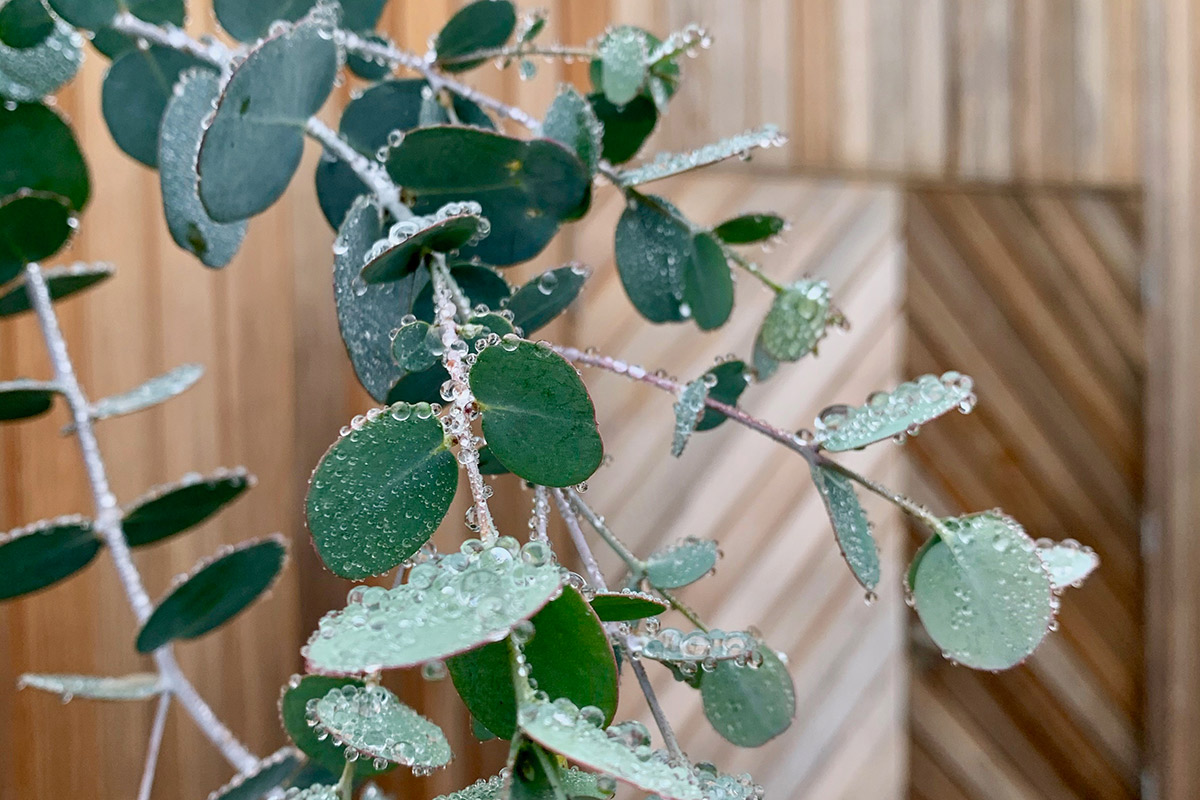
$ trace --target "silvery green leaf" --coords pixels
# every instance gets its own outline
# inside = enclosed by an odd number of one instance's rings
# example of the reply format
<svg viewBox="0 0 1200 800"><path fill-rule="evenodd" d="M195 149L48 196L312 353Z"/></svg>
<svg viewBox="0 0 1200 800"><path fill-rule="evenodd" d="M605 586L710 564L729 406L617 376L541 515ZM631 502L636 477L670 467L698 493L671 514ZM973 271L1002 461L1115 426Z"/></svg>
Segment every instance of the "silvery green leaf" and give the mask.
<svg viewBox="0 0 1200 800"><path fill-rule="evenodd" d="M688 536L678 542L656 551L646 560L646 577L650 584L657 588L668 589L679 588L693 583L706 575L714 569L720 553L717 541Z"/></svg>
<svg viewBox="0 0 1200 800"><path fill-rule="evenodd" d="M92 405L91 414L93 419L99 420L131 414L153 407L182 393L195 384L203 374L205 368L198 364L185 364L153 378L126 392L101 399Z"/></svg>
<svg viewBox="0 0 1200 800"><path fill-rule="evenodd" d="M114 270L111 264L79 262L71 265L48 267L41 271L52 299L57 300L65 298L105 280L113 275ZM16 282L0 294L0 317L11 316L31 310L31 306L23 279Z"/></svg>
<svg viewBox="0 0 1200 800"><path fill-rule="evenodd" d="M303 755L293 747L286 746L263 759L249 772L236 775L223 787L210 793L207 800L260 800L271 790L281 786L299 770L303 762ZM336 796L330 800L338 800Z"/></svg>
<svg viewBox="0 0 1200 800"><path fill-rule="evenodd" d="M973 381L967 376L951 371L939 377L927 373L888 392L877 392L869 396L863 406L834 405L823 410L814 422L815 440L820 447L832 452L856 449L890 438L913 434L922 425L956 408L967 414L974 406Z"/></svg>
<svg viewBox="0 0 1200 800"><path fill-rule="evenodd" d="M786 665L776 653L765 645L760 645L758 651L762 659L758 667L729 660L719 662L713 670L700 672L700 688L706 717L718 733L728 741L742 747L759 747L789 728L795 716L795 689Z"/></svg>
<svg viewBox="0 0 1200 800"><path fill-rule="evenodd" d="M941 520L935 529L935 537L918 552L909 571L908 586L914 607L930 636L948 659L976 669L1001 670L1020 664L1035 650L1052 626L1057 607L1049 571L1043 563L1032 540L1014 519L995 512L985 512Z"/></svg>
<svg viewBox="0 0 1200 800"><path fill-rule="evenodd" d="M609 727L613 735L597 725L590 714L585 714L567 699L561 698L552 703L536 701L521 707L518 716L519 726L530 739L586 769L602 773L666 800L702 800L704 795L696 778L688 766L671 763L668 754L662 751L652 752L649 758L639 757L638 748L630 740L649 743L649 733L638 723L623 723Z"/></svg>
<svg viewBox="0 0 1200 800"><path fill-rule="evenodd" d="M880 575L879 552L868 521L850 480L835 470L818 464L812 467L813 480L825 504L841 552L856 579L869 592L874 590L878 583Z"/></svg>
<svg viewBox="0 0 1200 800"><path fill-rule="evenodd" d="M408 766L423 767L440 767L450 762L451 750L445 736L439 727L403 703L388 689L377 685L364 687L349 685L331 689L324 697L308 702L308 720L342 742L348 752L357 752L359 757L377 758Z"/></svg>
<svg viewBox="0 0 1200 800"><path fill-rule="evenodd" d="M612 796L612 791L606 792L598 786L596 775L572 767L560 770L560 777L564 791L574 800L581 798L592 798L599 800ZM486 779L482 779L464 788L447 795L440 796L434 800L503 800L507 797L505 776L497 775Z"/></svg>
<svg viewBox="0 0 1200 800"><path fill-rule="evenodd" d="M342 792L335 785L314 784L302 789L289 790L284 796L286 800L343 800Z"/></svg>
<svg viewBox="0 0 1200 800"><path fill-rule="evenodd" d="M5 422L26 419L38 416L50 410L59 391L55 383L25 379L17 379L0 383L0 420Z"/></svg>
<svg viewBox="0 0 1200 800"><path fill-rule="evenodd" d="M197 170L197 162L203 131L203 122L211 113L220 89L220 78L209 70L194 68L182 73L166 106L158 142L158 162L166 223L173 239L179 246L195 254L208 267L222 267L232 259L240 246L246 231L246 222L218 223L211 219L200 200Z"/></svg>
<svg viewBox="0 0 1200 800"><path fill-rule="evenodd" d="M51 30L44 40L30 47L16 48L0 40L0 96L17 101L35 101L53 93L74 77L83 61L83 37L63 21L55 19Z"/></svg>
<svg viewBox="0 0 1200 800"><path fill-rule="evenodd" d="M620 171L618 175L619 185L627 187L636 186L711 165L736 156L747 160L754 149L784 146L787 140L775 125L764 125L691 151L682 153L661 152L648 164Z"/></svg>
<svg viewBox="0 0 1200 800"><path fill-rule="evenodd" d="M671 454L676 457L680 456L695 429L704 410L710 387L704 376L688 383L681 391L674 405L675 419Z"/></svg>
<svg viewBox="0 0 1200 800"><path fill-rule="evenodd" d="M1080 587L1082 583L1100 564L1100 559L1093 549L1073 539L1067 539L1057 543L1047 539L1041 539L1036 542L1038 556L1049 571L1052 585L1056 592L1069 587Z"/></svg>
<svg viewBox="0 0 1200 800"><path fill-rule="evenodd" d="M604 128L591 105L574 87L568 84L563 84L547 112L543 123L542 134L546 137L561 143L574 151L592 174L596 172L603 146Z"/></svg>
<svg viewBox="0 0 1200 800"><path fill-rule="evenodd" d="M756 344L756 349L760 347L771 359L792 362L815 350L818 343L825 335L830 321L830 308L829 285L825 280L803 279L790 285L777 295L761 327Z"/></svg>
<svg viewBox="0 0 1200 800"><path fill-rule="evenodd" d="M549 270L530 280L504 301L503 307L513 313L512 324L523 331L523 335L530 336L566 310L579 294L591 272L585 267L575 262L561 267Z"/></svg>
<svg viewBox="0 0 1200 800"><path fill-rule="evenodd" d="M155 45L144 49L137 47L128 50L115 59L106 73L101 96L104 118L113 139L122 151L147 166L156 167L158 163L160 134L165 110L173 95L173 88L182 74L191 69L207 71L216 77L215 68L191 54L163 46ZM213 111L208 105L205 117Z"/></svg>
<svg viewBox="0 0 1200 800"><path fill-rule="evenodd" d="M59 695L65 703L74 698L117 701L150 699L164 690L157 673L138 673L118 677L68 674L38 674L28 673L21 676L18 682L18 688L28 687Z"/></svg>
<svg viewBox="0 0 1200 800"><path fill-rule="evenodd" d="M464 551L413 566L406 583L391 589L355 587L345 609L327 613L302 651L310 671L333 675L363 674L382 669L408 667L448 657L506 637L514 625L532 616L560 592L563 577L557 563L523 559L519 545L509 537L502 537L492 547L471 539L463 545Z"/></svg>
<svg viewBox="0 0 1200 800"><path fill-rule="evenodd" d="M634 99L639 94L648 74L649 44L645 32L633 27L625 26L610 30L599 45L599 58L602 68L601 88L606 98L615 105L622 106Z"/></svg>
<svg viewBox="0 0 1200 800"><path fill-rule="evenodd" d="M723 661L735 661L739 663L760 663L766 648L748 631L725 631L717 629L686 631L668 627L646 637L640 652L643 657L670 664L687 667L693 675L697 666L704 664L710 666Z"/></svg>

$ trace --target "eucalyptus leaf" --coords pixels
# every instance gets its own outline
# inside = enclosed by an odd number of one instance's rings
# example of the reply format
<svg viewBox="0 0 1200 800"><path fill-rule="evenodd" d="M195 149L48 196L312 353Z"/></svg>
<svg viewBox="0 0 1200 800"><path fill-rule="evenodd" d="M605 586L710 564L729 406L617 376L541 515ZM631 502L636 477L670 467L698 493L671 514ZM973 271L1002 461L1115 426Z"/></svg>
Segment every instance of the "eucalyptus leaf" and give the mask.
<svg viewBox="0 0 1200 800"><path fill-rule="evenodd" d="M592 174L596 173L603 148L604 128L595 111L585 98L571 85L563 84L547 112L541 130L545 137L559 142L573 151Z"/></svg>
<svg viewBox="0 0 1200 800"><path fill-rule="evenodd" d="M439 727L400 701L391 691L381 686L356 686L352 684L329 690L323 697L309 703L308 720L327 732L337 740L343 742L348 751L356 751L360 758L383 759L394 763L425 768L443 766L451 760L451 750L445 736Z"/></svg>
<svg viewBox="0 0 1200 800"><path fill-rule="evenodd" d="M439 353L442 349L439 329L422 320L418 320L402 326L396 330L392 340L392 355L394 360L405 372L419 372L427 370L440 363Z"/></svg>
<svg viewBox="0 0 1200 800"><path fill-rule="evenodd" d="M764 646L759 649L763 662L757 667L726 661L719 662L713 670L704 672L699 682L705 714L716 731L729 742L742 747L758 747L776 737L790 726L795 715L795 693L793 683L785 665L770 648Z"/></svg>
<svg viewBox="0 0 1200 800"><path fill-rule="evenodd" d="M316 0L256 0L252 3L241 0L213 0L213 10L219 23L234 38L244 42L251 42L269 35L272 23L281 20L289 22L296 22L313 8ZM351 31L365 31L375 27L387 0L341 0L342 27Z"/></svg>
<svg viewBox="0 0 1200 800"><path fill-rule="evenodd" d="M603 446L597 427L594 408L581 379L572 365L547 347L510 337L480 352L469 376L471 389L481 411L483 432L492 453L511 472L535 484L556 487L575 485L585 480L599 467L603 456Z"/></svg>
<svg viewBox="0 0 1200 800"><path fill-rule="evenodd" d="M835 536L842 554L856 579L869 592L873 592L880 579L880 565L878 549L868 521L853 486L848 478L831 468L815 464L812 468L813 481L822 498L831 521Z"/></svg>
<svg viewBox="0 0 1200 800"><path fill-rule="evenodd" d="M443 365L438 364L431 368L420 372L404 374L390 390L387 397L387 402L391 404L399 403L420 404L441 403L440 388L450 376Z"/></svg>
<svg viewBox="0 0 1200 800"><path fill-rule="evenodd" d="M284 747L267 757L259 761L251 771L237 774L224 786L208 795L208 800L260 800L272 790L283 785L299 771L303 762L301 753L292 747Z"/></svg>
<svg viewBox="0 0 1200 800"><path fill-rule="evenodd" d="M693 235L689 252L683 266L684 289L683 294L684 304L680 306L681 315L692 318L701 330L713 330L723 325L730 317L734 303L734 292L732 275L725 254L717 240L709 233L701 232Z"/></svg>
<svg viewBox="0 0 1200 800"><path fill-rule="evenodd" d="M69 241L74 232L76 222L68 199L55 194L39 191L22 190L0 199L0 285L17 276L26 264L39 261L53 255Z"/></svg>
<svg viewBox="0 0 1200 800"><path fill-rule="evenodd" d="M618 172L618 181L621 186L632 187L702 168L736 156L747 160L753 150L761 148L779 147L786 143L786 139L775 125L765 125L688 152L680 153L660 152L649 164Z"/></svg>
<svg viewBox="0 0 1200 800"><path fill-rule="evenodd" d="M386 237L378 241L367 254L365 265L361 271L361 277L368 284L395 281L416 270L428 253L450 253L475 243L487 236L490 231L490 222L483 217L478 203L469 201L447 203L430 215L416 216L394 223Z"/></svg>
<svg viewBox="0 0 1200 800"><path fill-rule="evenodd" d="M36 417L50 410L59 391L54 383L24 379L19 379L0 383L0 422L8 422Z"/></svg>
<svg viewBox="0 0 1200 800"><path fill-rule="evenodd" d="M216 77L215 70L194 56L167 47L155 45L146 49L134 48L119 56L107 70L102 89L102 109L106 124L115 142L124 152L147 166L157 167L159 158L159 136L168 102L172 99L174 86L184 72L193 69L203 70Z"/></svg>
<svg viewBox="0 0 1200 800"><path fill-rule="evenodd" d="M513 4L507 0L477 0L461 8L441 29L433 43L433 47L439 66L448 72L459 72L471 69L483 63L483 59L445 63L449 59L470 54L480 50L496 48L506 43L516 27L516 13Z"/></svg>
<svg viewBox="0 0 1200 800"><path fill-rule="evenodd" d="M302 153L307 120L318 111L331 92L338 67L337 47L332 34L333 21L327 8L319 5L307 18L258 44L233 72L223 88L214 117L204 133L198 158L199 195L210 217L217 222L232 222L249 218L269 207L282 195L299 164Z"/></svg>
<svg viewBox="0 0 1200 800"><path fill-rule="evenodd" d="M36 101L55 92L75 76L83 60L83 38L78 32L60 20L51 20L52 24L49 28L38 26L47 33L42 40L29 46L16 47L0 40L0 97L19 102Z"/></svg>
<svg viewBox="0 0 1200 800"><path fill-rule="evenodd" d="M1057 543L1047 539L1041 539L1036 542L1038 556L1049 571L1053 590L1060 591L1069 587L1080 587L1082 583L1100 564L1100 559L1093 549L1084 545L1073 539L1068 539Z"/></svg>
<svg viewBox="0 0 1200 800"><path fill-rule="evenodd" d="M754 379L758 382L763 382L768 380L773 376L780 366L779 362L763 349L761 333L756 337L752 354L752 370Z"/></svg>
<svg viewBox="0 0 1200 800"><path fill-rule="evenodd" d="M158 26L183 28L187 21L185 4L184 0L121 0L122 8L143 21ZM139 47L138 37L128 35L106 24L95 28L90 41L95 49L112 59ZM102 4L107 5L107 0L103 0Z"/></svg>
<svg viewBox="0 0 1200 800"><path fill-rule="evenodd" d="M563 788L571 798L592 798L596 800L604 800L612 796L612 792L606 792L597 785L597 776L572 767L560 770L560 777ZM469 786L447 795L440 796L434 800L507 800L505 776L498 775L486 779L482 779Z"/></svg>
<svg viewBox="0 0 1200 800"><path fill-rule="evenodd" d="M0 600L5 600L43 589L83 569L95 558L102 545L90 520L80 516L67 516L38 522L0 534Z"/></svg>
<svg viewBox="0 0 1200 800"><path fill-rule="evenodd" d="M781 234L787 227L786 221L777 215L768 213L748 213L725 221L713 229L713 233L726 244L741 245L763 242Z"/></svg>
<svg viewBox="0 0 1200 800"><path fill-rule="evenodd" d="M654 552L646 561L646 578L652 586L662 589L671 589L683 587L695 582L711 572L714 568L720 554L718 543L713 540L688 536L673 544Z"/></svg>
<svg viewBox="0 0 1200 800"><path fill-rule="evenodd" d="M599 60L602 66L602 76L600 86L606 99L615 105L622 106L634 99L640 92L648 76L649 43L644 31L630 26L622 26L609 31L600 43L598 52Z"/></svg>
<svg viewBox="0 0 1200 800"><path fill-rule="evenodd" d="M352 675L413 666L450 657L505 638L516 624L533 616L560 592L563 576L558 564L538 558L524 558L517 541L502 536L494 546L468 539L461 552L448 554L413 566L407 582L391 589L355 587L346 608L326 614L302 651L310 671L331 675Z"/></svg>
<svg viewBox="0 0 1200 800"><path fill-rule="evenodd" d="M659 117L658 109L652 100L640 94L624 106L616 106L600 93L593 93L587 98L603 128L602 158L613 164L622 164L634 157L655 128Z"/></svg>
<svg viewBox="0 0 1200 800"><path fill-rule="evenodd" d="M617 669L613 651L600 619L576 589L568 587L532 618L533 636L523 647L524 656L539 689L552 698L565 697L580 706L595 706L602 710L605 723L611 722L616 710L618 696ZM447 660L447 666L456 689L473 716L500 738L512 739L516 731L517 697L513 682L509 642L497 642Z"/></svg>
<svg viewBox="0 0 1200 800"><path fill-rule="evenodd" d="M333 774L340 774L346 762L344 750L327 737L319 737L318 730L308 723L307 704L326 696L330 691L340 689L345 686L364 687L363 681L352 678L335 678L319 675L296 676L284 688L279 701L279 713L284 730L294 743L310 760ZM359 759L354 762L355 779L381 774L391 769L390 765L380 769L375 769L372 758Z"/></svg>
<svg viewBox="0 0 1200 800"><path fill-rule="evenodd" d="M185 364L146 381L137 387L121 394L109 396L93 403L90 416L96 421L135 413L156 406L182 393L193 386L203 376L204 368L198 364Z"/></svg>
<svg viewBox="0 0 1200 800"><path fill-rule="evenodd" d="M868 397L864 405L855 407L840 405L828 407L821 412L814 425L817 443L826 450L835 452L861 448L876 442L913 433L922 425L956 408L966 414L974 407L973 380L957 372L949 371L939 377L927 374L902 384L889 392L877 392Z"/></svg>
<svg viewBox="0 0 1200 800"><path fill-rule="evenodd" d="M311 477L306 503L306 517L317 551L327 567L342 577L359 578L384 573L415 553L430 537L448 511L457 487L458 469L441 424L428 405L399 403L387 408L375 409L356 419L322 457Z"/></svg>
<svg viewBox="0 0 1200 800"><path fill-rule="evenodd" d="M42 269L42 275L52 300L59 300L86 289L111 277L114 271L111 264L79 262L68 266L56 266ZM0 317L11 316L32 310L32 308L23 278L6 290L0 291Z"/></svg>
<svg viewBox="0 0 1200 800"><path fill-rule="evenodd" d="M207 519L237 498L255 483L254 477L243 467L232 469L221 469L207 475L191 473L176 482L156 487L124 507L122 525L126 539L132 548L158 542L187 530Z"/></svg>
<svg viewBox="0 0 1200 800"><path fill-rule="evenodd" d="M749 372L745 363L739 360L730 360L719 363L707 372L705 376L712 376L716 382L709 389L708 397L731 406L736 406L741 395L749 384ZM716 427L727 419L725 414L706 405L696 426L696 431L705 431Z"/></svg>
<svg viewBox="0 0 1200 800"><path fill-rule="evenodd" d="M197 638L224 624L243 610L268 590L282 569L287 551L285 541L279 534L244 542L233 548L218 552L215 557L202 561L158 603L138 633L136 644L139 653L149 653L174 640Z"/></svg>
<svg viewBox="0 0 1200 800"><path fill-rule="evenodd" d="M707 379L703 376L683 386L674 405L675 419L671 454L676 457L681 456L703 413L710 388Z"/></svg>
<svg viewBox="0 0 1200 800"><path fill-rule="evenodd" d="M28 687L58 695L65 702L78 698L111 701L125 701L151 699L164 692L160 677L157 673L138 673L118 677L70 674L36 674L28 673L21 676L18 682L19 690Z"/></svg>
<svg viewBox="0 0 1200 800"><path fill-rule="evenodd" d="M940 520L934 540L919 552L910 569L908 586L915 609L930 636L948 658L974 669L1005 670L1024 661L1038 646L1052 625L1056 610L1050 573L1043 563L1032 540L1015 520L994 511Z"/></svg>
<svg viewBox="0 0 1200 800"><path fill-rule="evenodd" d="M64 198L72 210L81 211L91 194L87 167L73 133L68 125L54 109L38 103L0 103L0 197L6 197L24 189L50 193Z"/></svg>
<svg viewBox="0 0 1200 800"><path fill-rule="evenodd" d="M165 216L168 228L175 243L196 255L208 267L221 267L227 264L238 251L246 232L246 222L218 223L210 218L199 196L199 184L196 169L203 133L203 123L211 113L220 91L220 77L207 70L193 67L181 73L162 116L161 130L157 143L157 156Z"/></svg>
<svg viewBox="0 0 1200 800"><path fill-rule="evenodd" d="M685 291L684 265L691 253L692 234L669 203L660 197L633 195L617 224L614 245L617 268L626 293L638 312L649 321L658 323L683 321L685 317L681 310Z"/></svg>
<svg viewBox="0 0 1200 800"><path fill-rule="evenodd" d="M593 595L590 602L593 610L603 622L615 622L630 621L657 616L669 608L667 603L652 595L634 591L616 591L612 592L598 592Z"/></svg>
<svg viewBox="0 0 1200 800"><path fill-rule="evenodd" d="M515 292L503 306L513 314L513 325L521 329L525 335L530 335L543 327L568 308L580 293L590 273L588 269L576 263L572 263L545 272L529 281Z"/></svg>
<svg viewBox="0 0 1200 800"><path fill-rule="evenodd" d="M494 310L505 308L510 301L512 290L502 275L487 265L458 262L450 265L451 275L467 299L472 308L482 305ZM434 322L433 291L432 281L425 280L413 303L412 312L417 318L430 323Z"/></svg>
<svg viewBox="0 0 1200 800"><path fill-rule="evenodd" d="M108 24L121 10L118 0L48 0L48 4L53 11L64 20L75 26L90 30L96 30Z"/></svg>
<svg viewBox="0 0 1200 800"><path fill-rule="evenodd" d="M793 362L813 351L824 336L830 321L829 284L823 280L802 279L790 285L777 295L764 321L758 337L758 343L771 358L780 361Z"/></svg>

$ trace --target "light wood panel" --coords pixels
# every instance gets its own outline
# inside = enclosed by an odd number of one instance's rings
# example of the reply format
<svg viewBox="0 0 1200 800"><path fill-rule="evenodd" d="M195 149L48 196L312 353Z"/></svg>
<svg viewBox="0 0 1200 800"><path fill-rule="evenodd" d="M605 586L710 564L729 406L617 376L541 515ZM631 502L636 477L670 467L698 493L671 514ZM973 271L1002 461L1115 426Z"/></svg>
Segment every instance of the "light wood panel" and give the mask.
<svg viewBox="0 0 1200 800"><path fill-rule="evenodd" d="M930 655L914 674L912 792L919 798L1129 798L1141 796L1143 701L1142 581L1139 552L1143 436L1140 421L1146 362L1136 255L1141 249L1140 206L1134 196L1045 190L961 192L932 190L908 193L905 202L909 330L907 362L911 374L959 369L975 377L980 403L969 419L950 418L929 426L907 446L915 467L913 494L932 499L941 514L1002 507L1020 519L1033 537L1076 538L1098 550L1102 566L1082 588L1064 594L1060 626L1025 665L998 675L970 672ZM927 533L914 530L914 544Z"/></svg>

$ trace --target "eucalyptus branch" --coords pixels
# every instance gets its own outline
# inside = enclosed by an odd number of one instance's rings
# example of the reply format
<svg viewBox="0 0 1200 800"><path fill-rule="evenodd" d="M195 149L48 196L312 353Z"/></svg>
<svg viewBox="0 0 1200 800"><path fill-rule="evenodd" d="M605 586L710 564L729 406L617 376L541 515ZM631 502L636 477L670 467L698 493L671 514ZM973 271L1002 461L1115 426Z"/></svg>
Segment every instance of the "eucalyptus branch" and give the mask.
<svg viewBox="0 0 1200 800"><path fill-rule="evenodd" d="M518 59L528 57L562 58L569 61L578 58L595 58L597 53L596 49L584 46L554 45L519 45L513 46L486 48L459 55L437 59L436 63L440 66L463 64L490 59Z"/></svg>
<svg viewBox="0 0 1200 800"><path fill-rule="evenodd" d="M163 691L158 702L147 749L146 759L138 794L138 800L150 800L168 713L172 694Z"/></svg>
<svg viewBox="0 0 1200 800"><path fill-rule="evenodd" d="M534 488L534 502L530 520L531 535L536 539L544 541L548 539L549 494L547 487L537 484Z"/></svg>
<svg viewBox="0 0 1200 800"><path fill-rule="evenodd" d="M664 599L672 608L680 613L699 629L705 632L709 630L708 626L700 619L698 614L689 606L682 601L672 592L668 590L655 587L654 591Z"/></svg>
<svg viewBox="0 0 1200 800"><path fill-rule="evenodd" d="M159 25L144 21L128 11L122 11L112 20L111 28L115 31L134 37L138 40L168 48L191 55L200 60L224 70L228 69L233 54L223 43L215 39L200 41L193 38L182 29L169 23Z"/></svg>
<svg viewBox="0 0 1200 800"><path fill-rule="evenodd" d="M96 512L94 527L111 553L120 580L139 625L150 617L153 606L134 562L123 530L122 513L110 486L91 417L91 406L79 382L57 319L48 287L39 266L33 262L25 267L26 290L37 319L54 372L54 380L70 409ZM177 697L201 730L237 770L245 772L253 768L259 761L219 720L179 668L171 648L168 644L154 653L164 688Z"/></svg>
<svg viewBox="0 0 1200 800"><path fill-rule="evenodd" d="M758 264L747 259L743 255L721 241L720 245L725 257L753 276L777 294L784 292L785 287L766 274Z"/></svg>
<svg viewBox="0 0 1200 800"><path fill-rule="evenodd" d="M561 489L556 488L551 491L561 517L564 521L576 550L591 583L598 588L606 587L607 583L582 530L579 524L578 517Z"/></svg>
<svg viewBox="0 0 1200 800"><path fill-rule="evenodd" d="M636 677L669 753L680 764L688 763L686 755L682 749L666 715L659 702L643 665L639 659L630 657L629 661L631 669Z"/></svg>
<svg viewBox="0 0 1200 800"><path fill-rule="evenodd" d="M575 489L566 489L564 493L575 511L582 516L589 524L625 563L634 574L639 575L644 573L646 565L622 542L615 535L606 525L604 519L597 514L582 498Z"/></svg>

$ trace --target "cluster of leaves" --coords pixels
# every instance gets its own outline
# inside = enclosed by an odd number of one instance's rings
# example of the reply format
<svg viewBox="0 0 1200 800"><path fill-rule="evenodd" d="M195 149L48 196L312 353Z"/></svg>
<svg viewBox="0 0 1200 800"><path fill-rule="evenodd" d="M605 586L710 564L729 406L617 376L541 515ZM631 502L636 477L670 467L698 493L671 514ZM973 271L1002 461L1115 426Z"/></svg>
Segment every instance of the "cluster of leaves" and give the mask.
<svg viewBox="0 0 1200 800"><path fill-rule="evenodd" d="M160 172L165 222L175 242L210 267L224 267L237 252L249 219L278 201L295 175L307 135L326 147L314 177L322 212L337 234L331 259L340 332L359 380L380 406L353 420L316 466L306 501L307 522L320 557L333 572L355 581L398 569L394 588L355 586L345 608L328 613L303 650L308 672L286 685L279 704L283 724L294 744L239 775L213 798L254 798L285 784L295 798L347 798L355 783L401 764L421 773L448 763L451 749L440 729L378 684L381 670L419 667L431 679L448 673L482 735L512 741L505 773L455 793L455 799L608 797L618 780L667 800L757 797L753 780L686 762L664 728L667 750L655 751L639 723L614 723L621 671L652 660L698 691L712 726L735 745L761 746L791 725L796 701L784 659L750 632L710 630L674 594L712 572L720 555L716 542L688 538L640 560L574 490L598 469L605 454L592 402L573 360L647 380L644 368L529 340L582 294L588 270L571 263L512 288L502 270L540 254L562 226L587 214L596 186L610 183L627 201L613 236L617 267L629 300L647 321L719 329L734 312L734 270L742 269L775 295L746 360L726 360L688 383L650 379L676 394L673 453L679 457L692 435L747 415L736 406L748 385L810 355L840 318L824 280L777 284L739 249L782 235L786 222L774 213L741 214L710 226L692 220L668 199L642 191L645 184L783 142L770 125L685 153L665 153L629 166L666 111L682 77L681 56L708 45L704 32L693 26L662 39L637 27L614 27L584 49L541 45L542 17L519 19L510 0L476 0L446 22L426 58L400 52L374 31L384 1L216 0L215 17L237 46L183 34L184 0L0 0L0 308L1 316L30 310L20 271L65 246L90 192L86 167L68 125L42 98L70 79L81 61L84 36L112 61L103 85L103 110L114 141L130 156ZM1053 626L1058 591L1085 578L1096 558L1077 543L1034 542L1013 519L996 512L941 519L831 460L827 455L901 437L954 408L968 412L975 399L968 377L922 376L856 406L831 406L802 434L772 434L807 460L854 578L872 593L881 578L878 551L854 484L882 495L928 526L932 535L910 566L906 585L919 617L947 656L976 668L1004 669L1026 658ZM217 554L172 589L139 630L134 646L143 653L214 629L265 591L283 564L283 543L270 537ZM30 526L0 537L0 591L12 597L42 588L86 566L103 546L91 520L73 516ZM456 76L493 61L532 76L534 55L578 54L590 59L590 92L565 85L525 139L501 130L520 115L461 83ZM242 470L162 486L120 511L125 538L134 548L164 539L204 520L250 485ZM543 533L552 495L570 527L585 520L629 567L620 591L565 570ZM495 530L482 473L511 472L535 488L533 537L523 544ZM28 676L26 684L68 695L138 699L164 691L155 677ZM200 369L187 365L91 407L95 420L148 408L194 384ZM0 383L0 420L22 419L47 412L60 388L51 380ZM457 492L460 468L467 472L473 501L466 525L480 535L440 554L429 543ZM344 66L369 84L346 105L335 134L316 120ZM112 269L99 265L46 270L50 293L58 299L107 278ZM674 608L695 628L662 628L658 618ZM392 78L397 67L413 68L420 77Z"/></svg>

